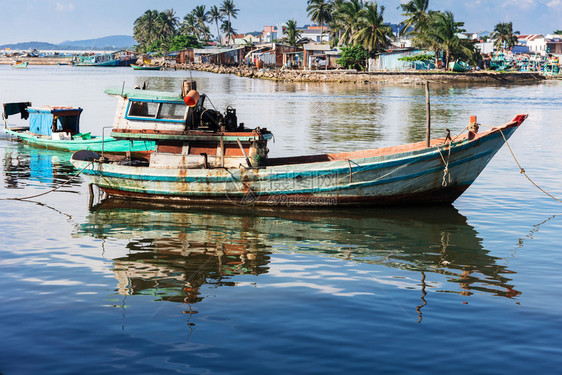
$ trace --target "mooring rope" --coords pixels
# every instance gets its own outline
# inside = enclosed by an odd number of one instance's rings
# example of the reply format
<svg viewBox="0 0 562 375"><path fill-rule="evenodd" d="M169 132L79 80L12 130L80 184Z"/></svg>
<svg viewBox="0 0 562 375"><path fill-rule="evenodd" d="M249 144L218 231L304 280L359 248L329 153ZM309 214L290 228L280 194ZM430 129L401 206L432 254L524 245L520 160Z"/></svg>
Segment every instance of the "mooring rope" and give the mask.
<svg viewBox="0 0 562 375"><path fill-rule="evenodd" d="M529 181L533 185L542 192L551 198L561 203L562 203L562 200L559 199L552 195L542 188L529 177L526 173L525 169L521 167L521 166L516 157L510 145L501 128L497 128L502 136L504 140L505 144L506 144L512 157L517 165L520 171L520 173L524 175ZM488 125L478 124L482 126L492 129L496 128Z"/></svg>
<svg viewBox="0 0 562 375"><path fill-rule="evenodd" d="M562 200L559 199L555 197L546 191L533 181L526 173L525 169L523 169L515 156L515 155L502 130L498 129L500 132L511 154L519 169L520 169L520 173L524 175L533 185L545 194L551 198L561 203L562 203Z"/></svg>
<svg viewBox="0 0 562 375"><path fill-rule="evenodd" d="M36 198L50 193L55 191L69 183L79 176L86 168L90 166L93 162L90 162L78 172L68 180L59 185L54 188L42 193L31 196L23 197L1 198L0 199L1 200L26 200Z"/></svg>

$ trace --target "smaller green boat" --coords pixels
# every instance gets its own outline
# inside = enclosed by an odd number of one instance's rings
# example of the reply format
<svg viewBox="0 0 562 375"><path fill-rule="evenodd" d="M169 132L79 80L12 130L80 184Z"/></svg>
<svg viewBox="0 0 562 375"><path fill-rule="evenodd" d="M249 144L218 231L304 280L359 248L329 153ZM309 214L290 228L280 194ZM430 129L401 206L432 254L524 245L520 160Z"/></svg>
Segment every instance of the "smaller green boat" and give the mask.
<svg viewBox="0 0 562 375"><path fill-rule="evenodd" d="M27 62L19 62L17 61L12 64L12 68L27 68L27 67L29 63Z"/></svg>
<svg viewBox="0 0 562 375"><path fill-rule="evenodd" d="M130 66L132 66L133 70L161 70L161 66L157 66L141 65L134 65L134 64Z"/></svg>
<svg viewBox="0 0 562 375"><path fill-rule="evenodd" d="M454 61L449 63L449 68L451 71L458 72L466 72L470 70L470 66L468 64L461 61Z"/></svg>
<svg viewBox="0 0 562 375"><path fill-rule="evenodd" d="M4 132L32 146L56 150L75 152L81 150L87 150L112 154L147 155L154 151L155 143L151 141L138 140L132 141L115 139L111 137L103 137L93 136L89 133L80 133L79 126L79 120L82 112L82 108L54 106L32 107L30 102L20 102L16 103L3 103ZM10 126L7 122L7 117L20 114L22 119L29 120L29 126Z"/></svg>

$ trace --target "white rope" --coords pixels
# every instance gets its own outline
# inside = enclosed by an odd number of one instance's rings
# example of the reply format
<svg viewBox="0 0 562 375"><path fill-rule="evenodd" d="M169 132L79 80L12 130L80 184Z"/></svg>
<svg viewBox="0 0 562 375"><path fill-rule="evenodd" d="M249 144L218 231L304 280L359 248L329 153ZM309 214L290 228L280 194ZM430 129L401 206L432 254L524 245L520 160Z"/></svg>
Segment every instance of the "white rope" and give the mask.
<svg viewBox="0 0 562 375"><path fill-rule="evenodd" d="M545 194L551 198L561 203L562 203L562 200L559 199L555 197L546 191L534 182L526 173L525 169L522 168L516 157L501 128L497 128L502 136L504 140L504 141L508 148L521 173L522 174L538 189ZM488 127L489 128L494 129L494 127L489 126L480 124L480 126Z"/></svg>

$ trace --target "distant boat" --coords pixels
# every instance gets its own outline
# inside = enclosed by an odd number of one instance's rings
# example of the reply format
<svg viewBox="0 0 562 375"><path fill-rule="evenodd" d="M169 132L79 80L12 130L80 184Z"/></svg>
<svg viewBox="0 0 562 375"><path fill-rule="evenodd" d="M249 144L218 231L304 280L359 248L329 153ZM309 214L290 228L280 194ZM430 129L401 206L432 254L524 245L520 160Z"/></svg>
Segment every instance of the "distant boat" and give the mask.
<svg viewBox="0 0 562 375"><path fill-rule="evenodd" d="M119 60L115 58L114 54L95 54L91 55L83 56L78 56L74 66L118 66Z"/></svg>
<svg viewBox="0 0 562 375"><path fill-rule="evenodd" d="M543 74L547 76L556 76L560 74L560 68L559 64L557 60L553 60L545 63L543 70Z"/></svg>
<svg viewBox="0 0 562 375"><path fill-rule="evenodd" d="M137 57L130 53L122 51L117 52L105 54L94 54L82 56L78 56L75 62L75 66L89 66L108 67L125 66L129 66L133 64L137 61Z"/></svg>
<svg viewBox="0 0 562 375"><path fill-rule="evenodd" d="M451 71L458 72L466 72L470 70L470 66L468 64L461 61L455 61L449 63L449 68Z"/></svg>
<svg viewBox="0 0 562 375"><path fill-rule="evenodd" d="M4 132L32 146L56 150L73 152L86 149L91 151L123 154L129 152L138 155L146 155L153 151L155 143L150 141L138 141L118 140L111 137L99 137L93 136L89 133L80 133L79 126L79 119L83 108L53 106L31 107L31 103L20 102L16 103L3 103ZM6 120L9 116L20 114L23 119L29 119L29 126L9 126Z"/></svg>
<svg viewBox="0 0 562 375"><path fill-rule="evenodd" d="M12 64L12 68L27 68L27 67L29 63L27 62L17 62L17 61Z"/></svg>
<svg viewBox="0 0 562 375"><path fill-rule="evenodd" d="M108 158L92 152L76 152L70 161L111 197L167 203L186 203L281 206L343 206L433 204L451 203L471 185L496 153L527 116L519 115L506 124L478 134L476 130L454 139L433 139L429 147L423 142L392 147L341 153L272 158L268 157L267 141L272 139L272 133L264 128L248 129L238 122L235 109L229 107L224 114L204 106L206 96L193 90L183 97L172 93L117 89L105 91L119 98L118 106L112 136L118 139L155 141L158 149L147 158L126 161Z"/></svg>
<svg viewBox="0 0 562 375"><path fill-rule="evenodd" d="M160 66L156 66L138 65L133 64L131 65L134 70L161 70L162 67Z"/></svg>

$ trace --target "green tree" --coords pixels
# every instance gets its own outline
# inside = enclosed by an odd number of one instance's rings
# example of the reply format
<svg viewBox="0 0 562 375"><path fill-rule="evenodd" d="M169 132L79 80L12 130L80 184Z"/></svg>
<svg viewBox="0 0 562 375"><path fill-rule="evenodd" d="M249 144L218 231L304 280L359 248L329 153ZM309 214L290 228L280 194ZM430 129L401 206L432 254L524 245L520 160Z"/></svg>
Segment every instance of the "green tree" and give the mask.
<svg viewBox="0 0 562 375"><path fill-rule="evenodd" d="M330 21L331 17L332 9L332 4L330 0L308 0L306 10L308 15L312 21L318 23L321 28L321 33L320 42L324 41L323 40L324 24Z"/></svg>
<svg viewBox="0 0 562 375"><path fill-rule="evenodd" d="M494 31L490 37L493 39L495 39L494 46L499 49L505 50L506 48L509 49L516 45L518 41L517 37L513 31L513 27L512 22L508 22L504 23L499 23L494 27Z"/></svg>
<svg viewBox="0 0 562 375"><path fill-rule="evenodd" d="M210 22L214 22L216 26L217 32L217 41L220 46L221 43L221 39L219 26L219 22L221 22L224 20L224 16L220 10L216 5L215 5L210 8L210 9L208 13Z"/></svg>
<svg viewBox="0 0 562 375"><path fill-rule="evenodd" d="M178 35L171 40L169 47L169 51L176 51L183 50L189 48L200 48L203 46L193 34L188 36L184 35Z"/></svg>
<svg viewBox="0 0 562 375"><path fill-rule="evenodd" d="M362 45L372 56L389 47L393 35L391 27L387 25L385 25L383 20L384 6L379 7L376 2L369 2L359 12L357 22L357 29L353 37L354 42Z"/></svg>
<svg viewBox="0 0 562 375"><path fill-rule="evenodd" d="M206 9L205 5L198 5L192 10L192 14L195 18L197 30L197 34L201 39L206 40L210 40L210 30L207 24L208 20L208 13Z"/></svg>
<svg viewBox="0 0 562 375"><path fill-rule="evenodd" d="M194 13L190 13L185 16L183 21L180 27L180 33L183 35L193 35L198 37L199 35L199 31L196 17L192 14Z"/></svg>
<svg viewBox="0 0 562 375"><path fill-rule="evenodd" d="M402 27L400 31L400 35L405 35L407 31L411 26L417 33L426 26L430 19L431 11L428 10L429 0L412 0L407 3L399 5L403 12L403 16L407 17L407 19L401 23Z"/></svg>
<svg viewBox="0 0 562 375"><path fill-rule="evenodd" d="M342 57L337 60L337 64L347 69L352 69L363 70L367 60L369 57L369 53L360 45L357 45L349 47L342 47Z"/></svg>
<svg viewBox="0 0 562 375"><path fill-rule="evenodd" d="M300 32L297 28L297 22L293 19L287 21L285 33L287 34L286 42L291 46L297 46L299 41L301 37L301 33Z"/></svg>
<svg viewBox="0 0 562 375"><path fill-rule="evenodd" d="M179 24L179 20L175 15L174 9L168 9L158 14L157 22L158 30L158 35L157 39L164 40L173 38L177 33L177 28Z"/></svg>
<svg viewBox="0 0 562 375"><path fill-rule="evenodd" d="M139 47L141 51L144 51L148 45L157 39L157 35L158 25L157 26L158 14L159 14L157 10L147 10L144 14L137 18L134 23L133 34L135 40L139 43Z"/></svg>
<svg viewBox="0 0 562 375"><path fill-rule="evenodd" d="M230 22L231 21L226 20L222 22L221 29L224 32L227 37L227 39L229 42L233 42L234 41L232 37L232 35L236 34L236 31L232 26Z"/></svg>
<svg viewBox="0 0 562 375"><path fill-rule="evenodd" d="M562 30L560 29L558 30L554 30L553 33L555 35L562 35Z"/></svg>
<svg viewBox="0 0 562 375"><path fill-rule="evenodd" d="M232 26L231 19L232 18L236 19L239 11L233 1L234 0L224 0L220 7L220 11L228 18L227 21L223 22L222 29L227 35L227 40L230 44L232 41L232 36L235 32Z"/></svg>
<svg viewBox="0 0 562 375"><path fill-rule="evenodd" d="M353 37L357 28L357 21L359 16L359 12L363 9L364 5L361 0L350 0L348 1L339 1L333 5L335 6L332 16L332 22L330 26L337 35L339 45L353 45Z"/></svg>
<svg viewBox="0 0 562 375"><path fill-rule="evenodd" d="M454 16L449 10L445 12L433 12L428 23L418 31L414 32L414 36L413 40L415 45L424 48L428 48L434 51L437 59L441 51L444 56L444 63L446 67L451 59L466 59L472 56L473 50L471 42L465 39L461 39L456 35L465 31L462 27L465 23L455 21Z"/></svg>

